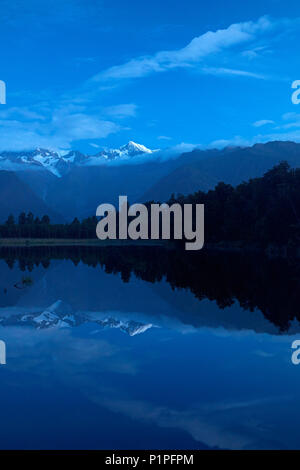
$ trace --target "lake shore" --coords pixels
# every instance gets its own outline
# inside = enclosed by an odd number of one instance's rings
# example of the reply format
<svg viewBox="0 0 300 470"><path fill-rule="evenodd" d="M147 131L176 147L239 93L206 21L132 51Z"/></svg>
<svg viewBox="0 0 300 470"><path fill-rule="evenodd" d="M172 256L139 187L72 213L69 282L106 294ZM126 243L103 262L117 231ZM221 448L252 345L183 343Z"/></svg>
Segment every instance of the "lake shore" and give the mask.
<svg viewBox="0 0 300 470"><path fill-rule="evenodd" d="M2 238L0 241L0 247L37 247L41 246L48 247L52 246L61 247L113 247L131 246L144 247L163 247L169 249L175 249L180 246L173 241L167 240L133 240L129 239L125 240L74 239L48 238L50 239L36 238ZM262 247L254 244L247 244L240 242L219 242L217 243L206 243L203 248L204 251L213 252L245 253L252 254L260 254L265 255L270 258L289 258L300 259L300 248L297 246L279 246L270 244L266 247Z"/></svg>
<svg viewBox="0 0 300 470"><path fill-rule="evenodd" d="M0 247L10 247L19 246L23 247L46 246L97 246L101 247L112 246L165 246L170 243L165 240L105 240L105 241L97 239L51 239L17 238L4 238L0 240Z"/></svg>

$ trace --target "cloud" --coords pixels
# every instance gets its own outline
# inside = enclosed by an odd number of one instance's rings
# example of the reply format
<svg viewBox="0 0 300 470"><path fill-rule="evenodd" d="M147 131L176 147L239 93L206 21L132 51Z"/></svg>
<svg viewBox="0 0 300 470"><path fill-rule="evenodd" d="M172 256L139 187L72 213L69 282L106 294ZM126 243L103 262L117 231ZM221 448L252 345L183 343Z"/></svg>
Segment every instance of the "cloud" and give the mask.
<svg viewBox="0 0 300 470"><path fill-rule="evenodd" d="M267 46L257 46L259 47L255 47L252 49L246 50L242 52L242 56L248 58L246 59L252 60L257 58L263 55L271 53L272 51L267 48Z"/></svg>
<svg viewBox="0 0 300 470"><path fill-rule="evenodd" d="M299 114L295 112L289 112L287 113L286 113L282 115L282 119L286 121L287 120L296 119L300 119L300 114Z"/></svg>
<svg viewBox="0 0 300 470"><path fill-rule="evenodd" d="M221 67L205 67L201 70L205 73L211 74L214 75L219 75L238 76L247 77L259 79L263 79L264 80L268 78L266 75L242 70L225 68Z"/></svg>
<svg viewBox="0 0 300 470"><path fill-rule="evenodd" d="M240 136L236 136L226 139L222 139L216 140L210 143L207 147L210 148L222 148L230 146L238 146L242 147L251 146L257 143L265 143L273 141L281 141L300 142L300 114L298 120L278 126L274 128L274 132L270 133L260 134L254 135L253 137L247 138Z"/></svg>
<svg viewBox="0 0 300 470"><path fill-rule="evenodd" d="M51 122L54 131L58 136L63 128L63 137L70 140L70 141L94 138L104 138L120 129L115 123L108 121L101 120L96 116L89 115L82 113L76 113L74 114L68 114L59 116L58 120L54 117Z"/></svg>
<svg viewBox="0 0 300 470"><path fill-rule="evenodd" d="M104 112L109 116L115 117L118 118L130 117L134 117L136 116L137 108L138 108L136 104L130 103L132 104L122 104L108 107L104 109Z"/></svg>
<svg viewBox="0 0 300 470"><path fill-rule="evenodd" d="M6 108L0 112L1 133L0 138L0 150L23 150L39 146L54 148L69 148L78 140L100 139L129 128L120 125L119 119L132 118L136 116L138 107L133 103L123 103L99 108L99 96L117 86L120 80L136 78L178 69L195 69L203 73L223 76L265 79L269 77L261 72L244 70L245 60L241 65L242 51L247 45L246 51L251 51L257 54L267 47L256 44L275 33L289 30L290 26L300 20L274 19L263 17L257 20L232 24L226 28L207 32L192 39L186 46L179 49L157 52L152 55L133 58L124 64L114 66L102 71L78 87L59 97L44 92L27 106ZM79 0L74 3L73 15L67 18L72 23L74 19L78 19L85 2ZM40 3L36 0L28 6L26 15L40 14ZM19 0L6 10L6 21L13 20L13 13L20 4ZM68 0L63 6L68 10L72 2ZM168 136L160 135L158 140L170 140ZM285 127L299 127L290 121ZM85 57L84 61L94 61L94 57ZM95 7L97 11L101 6L100 0ZM56 5L55 0L51 0L51 5ZM32 7L36 3L37 11ZM29 99L27 91L25 96Z"/></svg>
<svg viewBox="0 0 300 470"><path fill-rule="evenodd" d="M188 45L178 50L160 51L151 56L143 56L132 59L124 64L114 66L100 73L93 77L92 81L119 80L143 77L151 74L165 71L177 68L189 68L203 62L204 59L222 52L223 53L233 47L253 41L263 34L272 30L278 24L267 17L262 17L256 21L252 21L233 24L225 29L214 31L209 31L199 36L192 39ZM252 72L236 71L241 75L249 76L257 78L257 74Z"/></svg>
<svg viewBox="0 0 300 470"><path fill-rule="evenodd" d="M248 138L239 135L225 139L219 139L209 143L208 148L223 148L229 146L240 146L242 147L251 146L257 143L266 143L272 141L285 141L300 142L300 113L293 112L289 112L282 115L282 122L271 130L274 132L260 133ZM273 120L266 119L254 122L252 125L257 128L276 124Z"/></svg>
<svg viewBox="0 0 300 470"><path fill-rule="evenodd" d="M251 145L251 139L245 139L244 137L240 136L234 136L234 137L226 139L218 139L211 142L207 147L210 148L224 148L230 146L240 146L242 147Z"/></svg>
<svg viewBox="0 0 300 470"><path fill-rule="evenodd" d="M256 127L260 127L271 124L275 124L276 123L272 120L268 120L266 119L264 120L259 120L253 123L253 126Z"/></svg>
<svg viewBox="0 0 300 470"><path fill-rule="evenodd" d="M300 114L295 112L291 112L283 114L282 119L284 122L276 127L276 130L284 130L294 128L299 128L300 126Z"/></svg>
<svg viewBox="0 0 300 470"><path fill-rule="evenodd" d="M152 159L159 159L160 161L164 161L169 159L176 158L180 155L184 153L191 152L196 149L202 148L202 145L200 144L189 143L185 142L181 142L181 143L161 150L153 153L150 157ZM132 160L131 158L130 161Z"/></svg>
<svg viewBox="0 0 300 470"><path fill-rule="evenodd" d="M243 449L256 448L261 449L274 447L274 426L270 425L266 427L263 423L268 422L268 414L273 407L280 403L285 405L295 397L287 395L255 398L251 400L240 401L191 404L184 409L177 409L137 399L119 396L112 390L109 395L100 391L98 395L89 395L91 399L114 412L118 412L138 421L157 425L162 428L178 429L187 432L197 443L203 443L212 448L235 449ZM285 443L284 435L277 436L281 443Z"/></svg>
<svg viewBox="0 0 300 470"><path fill-rule="evenodd" d="M256 136L251 140L254 142L263 142L272 141L276 140L300 142L300 114L295 112L289 112L282 115L282 122L273 128L274 132L265 134L261 134Z"/></svg>
<svg viewBox="0 0 300 470"><path fill-rule="evenodd" d="M165 140L169 141L173 139L172 138L168 136L162 135L161 135L156 138L159 140Z"/></svg>
<svg viewBox="0 0 300 470"><path fill-rule="evenodd" d="M0 150L25 150L37 147L49 147L53 149L70 148L73 142L78 140L93 139L100 139L117 132L122 129L119 125L109 120L103 119L101 115L89 114L80 107L65 105L67 106L60 105L51 112L44 112L42 120L38 112L30 111L26 112L24 109L12 108L7 111L6 115L0 112L0 126L1 130L0 139ZM26 119L21 119L20 115L26 115Z"/></svg>
<svg viewBox="0 0 300 470"><path fill-rule="evenodd" d="M98 149L99 148L101 147L97 144L95 143L89 143L89 145L93 147Z"/></svg>
<svg viewBox="0 0 300 470"><path fill-rule="evenodd" d="M131 165L142 164L145 162L155 161L159 162L171 159L176 158L183 153L192 151L197 148L201 148L201 144L183 143L162 149L156 149L150 154L139 155L133 156L129 159L120 159L105 161L105 165L112 166Z"/></svg>
<svg viewBox="0 0 300 470"><path fill-rule="evenodd" d="M276 141L287 141L300 142L300 130L292 130L294 131L281 132L269 134L257 137L261 142Z"/></svg>
<svg viewBox="0 0 300 470"><path fill-rule="evenodd" d="M12 117L18 117L27 120L43 120L46 118L42 114L35 111L33 111L25 107L11 107L6 109L0 110L0 119L8 119Z"/></svg>

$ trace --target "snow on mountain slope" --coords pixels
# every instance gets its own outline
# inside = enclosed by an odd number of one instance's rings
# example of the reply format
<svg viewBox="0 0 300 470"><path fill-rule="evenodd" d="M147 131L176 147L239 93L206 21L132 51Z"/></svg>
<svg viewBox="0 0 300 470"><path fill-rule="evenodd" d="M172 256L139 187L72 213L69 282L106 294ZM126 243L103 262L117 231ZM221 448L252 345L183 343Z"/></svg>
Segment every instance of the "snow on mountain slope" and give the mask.
<svg viewBox="0 0 300 470"><path fill-rule="evenodd" d="M73 311L71 306L59 299L43 311L33 309L19 308L5 308L0 309L0 326L10 326L25 325L33 327L37 329L60 328L76 327L88 322L94 323L102 329L112 328L113 329L118 329L130 336L135 336L143 333L155 326L151 323L144 323L130 319L120 319L100 313L100 317L94 312L79 312Z"/></svg>
<svg viewBox="0 0 300 470"><path fill-rule="evenodd" d="M138 155L145 154L151 154L154 152L141 144L138 144L132 141L129 141L127 145L122 146L118 149L105 149L97 154L96 156L106 158L104 159L126 158Z"/></svg>
<svg viewBox="0 0 300 470"><path fill-rule="evenodd" d="M20 152L0 152L0 170L23 171L28 169L33 170L45 169L58 177L60 177L69 172L74 166L94 166L101 165L113 160L122 159L122 160L153 153L154 151L140 144L131 141L127 144L117 149L105 149L95 155L85 155L77 151L63 152L59 152L38 148L32 151Z"/></svg>

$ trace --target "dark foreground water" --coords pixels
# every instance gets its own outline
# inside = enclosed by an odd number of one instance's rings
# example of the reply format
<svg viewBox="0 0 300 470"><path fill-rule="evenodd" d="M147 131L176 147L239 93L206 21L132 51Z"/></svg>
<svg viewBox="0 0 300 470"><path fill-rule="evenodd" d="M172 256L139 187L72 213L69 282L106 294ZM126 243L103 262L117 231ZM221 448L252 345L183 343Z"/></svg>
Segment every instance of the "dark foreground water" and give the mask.
<svg viewBox="0 0 300 470"><path fill-rule="evenodd" d="M75 448L94 449L158 448L189 449L223 448L230 449L273 449L300 448L299 422L300 414L300 367L291 363L291 342L300 338L299 313L299 271L297 266L276 260L250 259L232 255L176 254L156 248L106 248L101 250L93 249L32 249L0 250L0 339L7 343L7 365L0 365L0 447L4 449L71 449Z"/></svg>

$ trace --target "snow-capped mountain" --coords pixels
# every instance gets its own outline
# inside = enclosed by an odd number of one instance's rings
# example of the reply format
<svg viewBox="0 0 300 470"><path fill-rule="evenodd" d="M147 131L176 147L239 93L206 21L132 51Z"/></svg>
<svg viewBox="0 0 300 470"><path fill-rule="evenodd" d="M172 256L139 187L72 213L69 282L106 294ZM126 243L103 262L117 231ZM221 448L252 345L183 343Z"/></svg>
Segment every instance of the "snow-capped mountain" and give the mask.
<svg viewBox="0 0 300 470"><path fill-rule="evenodd" d="M37 329L58 328L75 327L87 322L95 323L99 328L104 329L111 328L120 330L126 333L130 336L135 336L143 333L154 326L152 323L143 323L133 320L121 319L117 319L111 316L106 316L102 313L92 312L73 312L72 307L68 304L60 300L58 300L43 311L30 311L18 308L16 314L14 307L12 312L9 308L0 310L0 326L11 326L24 325L33 327Z"/></svg>
<svg viewBox="0 0 300 470"><path fill-rule="evenodd" d="M127 145L122 146L118 149L105 149L97 154L96 157L102 157L105 159L126 158L144 154L151 154L154 152L141 144L138 144L132 141L129 141Z"/></svg>
<svg viewBox="0 0 300 470"><path fill-rule="evenodd" d="M32 151L14 152L0 152L0 170L23 171L27 169L36 170L45 170L50 172L56 176L60 177L69 172L74 166L96 166L104 164L110 161L120 159L125 160L133 157L152 154L154 151L140 144L131 141L117 149L112 149L106 148L94 155L85 155L78 151L59 151L61 152L38 148Z"/></svg>

